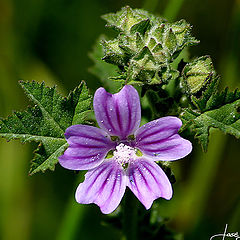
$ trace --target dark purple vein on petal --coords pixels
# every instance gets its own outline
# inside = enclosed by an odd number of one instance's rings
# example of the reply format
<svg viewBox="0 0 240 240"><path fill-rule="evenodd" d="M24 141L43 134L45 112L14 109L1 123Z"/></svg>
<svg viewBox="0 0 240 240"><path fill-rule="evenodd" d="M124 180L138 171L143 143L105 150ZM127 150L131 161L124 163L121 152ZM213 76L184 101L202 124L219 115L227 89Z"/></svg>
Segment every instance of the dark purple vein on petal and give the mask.
<svg viewBox="0 0 240 240"><path fill-rule="evenodd" d="M152 152L167 151L171 150L177 146L179 145L177 144L178 145L173 145L168 147L159 149L160 148L156 149L157 148L152 149L144 148L145 153L147 151Z"/></svg>
<svg viewBox="0 0 240 240"><path fill-rule="evenodd" d="M95 183L103 172L108 168L106 166L105 168L103 167L97 175L94 180L91 180L91 184L88 186L87 191L88 192L92 186L92 184L96 184ZM94 170L90 176L89 177L89 181L91 177L94 173Z"/></svg>
<svg viewBox="0 0 240 240"><path fill-rule="evenodd" d="M161 129L157 130L159 131L154 131L153 132L154 128L158 128L158 126L154 127L153 127L149 129L143 130L143 132L141 132L138 136L138 138L144 138L142 137L146 138L150 137L159 133L162 132L174 129L176 128L167 127L163 129L165 130ZM147 134L148 135L143 136L141 136L147 132L148 131L153 131ZM178 131L174 132L174 134L178 133L176 132Z"/></svg>
<svg viewBox="0 0 240 240"><path fill-rule="evenodd" d="M128 108L128 125L126 131L132 130L131 127L132 122L131 119L132 114L131 107L129 101L129 97L130 96L126 95L127 104Z"/></svg>
<svg viewBox="0 0 240 240"><path fill-rule="evenodd" d="M116 116L119 128L119 129L122 133L122 125L120 113L119 108L118 102L116 100L115 103L116 109L115 107L116 111Z"/></svg>
<svg viewBox="0 0 240 240"><path fill-rule="evenodd" d="M103 103L105 105L103 107L105 111L108 122L112 130L115 130L115 128L112 123L112 121L109 116L108 111L108 101L107 101ZM104 124L105 126L106 128L106 124Z"/></svg>

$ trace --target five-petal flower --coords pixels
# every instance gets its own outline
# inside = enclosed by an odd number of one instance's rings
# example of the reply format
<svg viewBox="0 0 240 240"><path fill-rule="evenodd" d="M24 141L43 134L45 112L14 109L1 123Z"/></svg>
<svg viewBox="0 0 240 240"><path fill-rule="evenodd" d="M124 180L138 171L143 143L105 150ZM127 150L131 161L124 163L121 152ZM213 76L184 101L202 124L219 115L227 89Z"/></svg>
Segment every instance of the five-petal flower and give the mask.
<svg viewBox="0 0 240 240"><path fill-rule="evenodd" d="M177 133L182 124L179 118L170 116L161 118L150 122L139 128L141 119L141 109L139 96L135 88L130 85L125 85L121 91L113 95L100 88L95 93L93 103L96 119L100 128L84 125L73 125L66 130L65 136L69 146L62 156L59 157L60 164L65 168L73 170L88 170L85 176L84 182L79 185L76 192L76 198L77 202L85 204L94 203L98 205L103 213L108 214L115 210L119 204L124 194L126 187L130 187L129 188L148 210L150 208L154 200L160 197L167 199L172 198L172 187L165 173L158 165L155 161L167 161L176 160L184 157L190 153L192 149L192 143L182 137Z"/></svg>

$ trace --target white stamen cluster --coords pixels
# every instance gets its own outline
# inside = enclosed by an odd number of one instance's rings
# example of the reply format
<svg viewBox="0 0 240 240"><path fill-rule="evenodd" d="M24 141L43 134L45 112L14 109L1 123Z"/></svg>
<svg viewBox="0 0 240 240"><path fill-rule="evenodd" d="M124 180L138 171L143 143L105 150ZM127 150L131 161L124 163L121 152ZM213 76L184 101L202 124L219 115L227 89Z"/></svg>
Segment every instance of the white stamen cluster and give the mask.
<svg viewBox="0 0 240 240"><path fill-rule="evenodd" d="M113 153L113 157L117 162L123 166L129 163L129 162L137 157L136 153L136 149L133 148L129 146L122 143L120 143L116 148L116 149Z"/></svg>

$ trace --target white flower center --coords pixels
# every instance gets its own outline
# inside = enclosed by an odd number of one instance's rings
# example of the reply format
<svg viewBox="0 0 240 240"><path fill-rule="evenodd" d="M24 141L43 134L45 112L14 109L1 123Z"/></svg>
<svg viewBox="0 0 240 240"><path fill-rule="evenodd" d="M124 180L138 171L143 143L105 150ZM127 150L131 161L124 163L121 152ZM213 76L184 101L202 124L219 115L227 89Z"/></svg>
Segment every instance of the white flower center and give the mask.
<svg viewBox="0 0 240 240"><path fill-rule="evenodd" d="M116 149L113 153L113 157L118 163L122 165L123 168L127 168L129 162L132 160L136 159L137 155L136 154L137 150L134 148L129 146L122 143L120 143L116 148Z"/></svg>

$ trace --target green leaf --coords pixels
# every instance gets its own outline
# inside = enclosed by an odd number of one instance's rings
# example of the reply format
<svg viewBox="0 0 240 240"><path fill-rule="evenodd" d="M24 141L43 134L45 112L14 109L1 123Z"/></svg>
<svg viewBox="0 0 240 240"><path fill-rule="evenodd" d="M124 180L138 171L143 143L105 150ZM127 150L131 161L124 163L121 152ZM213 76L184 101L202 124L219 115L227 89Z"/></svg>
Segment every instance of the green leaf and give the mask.
<svg viewBox="0 0 240 240"><path fill-rule="evenodd" d="M226 97L225 96L225 101L218 103L221 104L226 103L223 105L213 110L206 111L203 113L199 113L192 110L186 109L181 116L181 118L183 121L183 126L182 131L186 128L191 126L196 138L198 139L204 151L207 151L208 142L209 134L209 129L212 127L217 128L224 132L232 135L238 138L240 137L240 99L237 100L231 103L227 103L231 97L236 95L233 93L228 93ZM234 99L235 97L231 98Z"/></svg>
<svg viewBox="0 0 240 240"><path fill-rule="evenodd" d="M231 134L238 138L240 135L240 92L237 88L234 92L230 92L228 88L221 92L218 91L218 86L220 78L217 75L215 71L210 56L203 56L186 65L183 70L183 86L190 97L193 104L192 108L198 108L196 109L185 109L181 116L183 123L182 131L188 127L190 127L195 134L195 136L199 141L204 151L207 151L207 149L209 138L209 131L211 127L217 128L226 133Z"/></svg>
<svg viewBox="0 0 240 240"><path fill-rule="evenodd" d="M205 86L206 88L201 92L202 96L198 97L193 95L191 96L191 100L196 107L202 112L213 109L214 108L213 104L216 107L221 106L225 103L229 103L230 102L221 101L218 103L214 101L211 101L211 100L214 95L218 96L219 95L218 90L219 79L218 75L217 77L212 78L209 84ZM236 98L235 100L237 100ZM210 107L211 106L213 107Z"/></svg>
<svg viewBox="0 0 240 240"><path fill-rule="evenodd" d="M92 98L89 96L87 88L83 81L66 99L57 92L55 87L52 88L46 87L44 83L40 84L36 82L26 82L20 81L20 84L29 98L36 105L33 107L29 107L26 111L20 112L14 112L12 116L10 116L6 119L0 119L0 136L6 138L7 140L18 139L24 143L26 142L33 141L38 142L39 144L34 156L29 174L31 175L40 171L45 172L47 169L54 170L55 165L58 161L58 157L62 154L67 146L67 143L64 137L64 133L67 127L76 124L83 124L86 120L86 114L90 111Z"/></svg>
<svg viewBox="0 0 240 240"><path fill-rule="evenodd" d="M232 103L240 98L240 92L237 88L234 92L230 92L228 88L221 92L218 91L218 87L220 78L216 73L213 66L210 56L203 56L186 65L183 70L184 79L186 86L189 90L189 95L190 93L191 100L197 109L201 112L203 112L219 108L226 104Z"/></svg>

